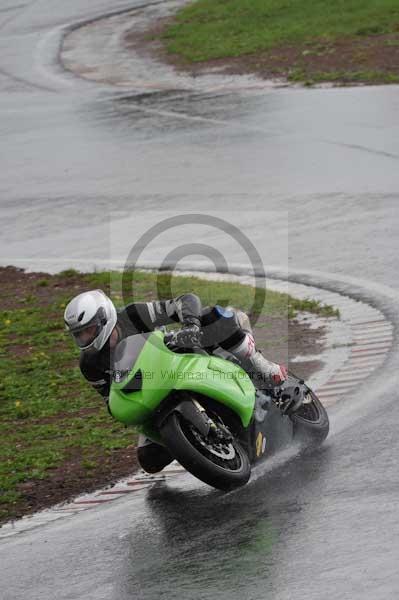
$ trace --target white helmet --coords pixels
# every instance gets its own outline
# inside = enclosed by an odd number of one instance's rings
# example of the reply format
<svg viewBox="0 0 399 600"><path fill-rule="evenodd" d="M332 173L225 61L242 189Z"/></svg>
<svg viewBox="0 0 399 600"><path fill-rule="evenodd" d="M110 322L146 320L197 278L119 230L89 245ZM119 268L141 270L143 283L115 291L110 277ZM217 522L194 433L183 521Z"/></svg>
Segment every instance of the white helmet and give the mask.
<svg viewBox="0 0 399 600"><path fill-rule="evenodd" d="M117 312L112 300L100 289L82 293L78 295L69 302L65 310L64 317L66 328L72 335L79 348L83 350L90 348L94 349L98 351L102 349L109 337L117 322Z"/></svg>

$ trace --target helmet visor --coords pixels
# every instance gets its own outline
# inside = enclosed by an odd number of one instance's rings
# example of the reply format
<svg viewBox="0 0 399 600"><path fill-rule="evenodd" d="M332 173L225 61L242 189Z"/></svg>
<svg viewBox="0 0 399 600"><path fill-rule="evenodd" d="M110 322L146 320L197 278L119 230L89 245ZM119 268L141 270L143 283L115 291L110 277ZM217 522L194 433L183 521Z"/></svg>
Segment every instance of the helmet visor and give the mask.
<svg viewBox="0 0 399 600"><path fill-rule="evenodd" d="M78 331L71 332L76 343L80 348L85 348L91 345L96 338L100 333L102 328L99 323L90 324L90 325Z"/></svg>
<svg viewBox="0 0 399 600"><path fill-rule="evenodd" d="M100 307L92 319L83 325L74 323L73 325L70 325L67 320L65 322L66 328L73 337L75 342L80 349L85 349L91 346L96 339L101 333L107 321L106 315L103 307Z"/></svg>

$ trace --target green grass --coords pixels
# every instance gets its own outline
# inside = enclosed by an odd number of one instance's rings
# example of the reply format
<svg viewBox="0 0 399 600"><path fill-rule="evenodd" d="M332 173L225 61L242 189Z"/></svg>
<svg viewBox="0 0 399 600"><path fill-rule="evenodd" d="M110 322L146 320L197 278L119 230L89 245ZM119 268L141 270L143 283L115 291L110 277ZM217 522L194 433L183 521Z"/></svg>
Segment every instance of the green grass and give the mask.
<svg viewBox="0 0 399 600"><path fill-rule="evenodd" d="M51 477L51 470L61 465L77 450L81 453L82 466L90 473L100 464L103 456L130 445L135 441L135 432L112 420L105 408L100 397L82 377L78 365L79 352L63 329L63 314L66 303L76 294L86 289L101 288L109 293L118 307L132 301L145 301L167 298L189 291L197 293L205 305L218 303L224 305L230 304L248 311L253 304L254 288L233 283L206 282L194 277L175 277L171 280L167 274L158 276L154 273L135 272L132 289L128 281L123 284L121 274L108 272L81 274L69 270L61 275L38 279L34 284L26 282L26 295L16 294L12 288L0 286L0 300L10 308L0 311L0 419L2 423L0 442L0 519L12 516L23 500L23 494L17 487L22 483ZM328 316L336 314L332 308L313 301L299 301L287 295L267 291L265 305L254 306L251 315L292 317L299 311L304 310Z"/></svg>
<svg viewBox="0 0 399 600"><path fill-rule="evenodd" d="M399 74L370 70L347 71L337 70L328 72L322 71L318 71L308 74L303 68L296 68L291 71L287 79L292 82L303 82L308 86L324 82L341 83L339 84L352 83L363 83L388 84L399 83Z"/></svg>
<svg viewBox="0 0 399 600"><path fill-rule="evenodd" d="M303 43L310 40L332 41L343 36L369 36L397 31L399 27L399 0L217 0L198 0L178 12L174 23L169 26L164 34L168 51L177 54L192 62L225 57L234 57L270 49L279 45Z"/></svg>

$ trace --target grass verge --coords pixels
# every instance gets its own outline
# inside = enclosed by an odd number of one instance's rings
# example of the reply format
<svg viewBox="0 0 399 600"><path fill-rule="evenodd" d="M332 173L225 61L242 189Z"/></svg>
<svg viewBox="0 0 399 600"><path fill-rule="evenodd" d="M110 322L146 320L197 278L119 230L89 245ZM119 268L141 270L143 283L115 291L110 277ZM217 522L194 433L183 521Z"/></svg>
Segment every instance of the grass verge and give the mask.
<svg viewBox="0 0 399 600"><path fill-rule="evenodd" d="M165 42L167 51L185 64L221 64L225 61L228 72L256 72L269 77L280 77L312 83L321 81L360 82L391 83L399 81L399 5L397 0L336 0L329 2L321 0L198 0L180 10L173 19L162 31L161 36ZM290 70L295 70L294 77L290 77Z"/></svg>
<svg viewBox="0 0 399 600"><path fill-rule="evenodd" d="M0 411L2 430L0 441L1 464L0 469L0 521L14 518L128 475L135 469L135 432L112 420L103 405L101 399L81 376L78 365L78 350L63 330L63 313L66 303L75 295L85 290L99 288L109 293L118 307L133 300L119 273L78 273L72 270L53 276L43 273L28 273L12 267L0 268ZM170 277L166 274L135 272L134 277L134 301L150 301L194 290L205 304L233 304L249 312L254 298L254 288L230 283L206 282L195 277ZM265 306L254 306L250 317L258 316L255 328L257 343L273 357L287 347L287 316L292 319L299 310L330 316L336 314L332 308L312 301L300 301L283 294L267 292ZM310 339L317 340L306 335L306 344ZM295 340L300 340L299 329ZM303 354L303 343L299 349Z"/></svg>

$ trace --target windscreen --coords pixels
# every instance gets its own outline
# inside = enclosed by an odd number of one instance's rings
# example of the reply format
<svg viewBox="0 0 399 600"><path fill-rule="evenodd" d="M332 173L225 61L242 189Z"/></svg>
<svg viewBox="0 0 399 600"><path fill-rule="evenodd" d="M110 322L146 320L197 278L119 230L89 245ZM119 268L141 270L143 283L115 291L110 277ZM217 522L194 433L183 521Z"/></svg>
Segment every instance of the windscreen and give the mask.
<svg viewBox="0 0 399 600"><path fill-rule="evenodd" d="M122 340L116 347L114 357L114 367L113 378L115 382L120 382L124 380L131 371L144 345L152 332L149 332L132 335Z"/></svg>

